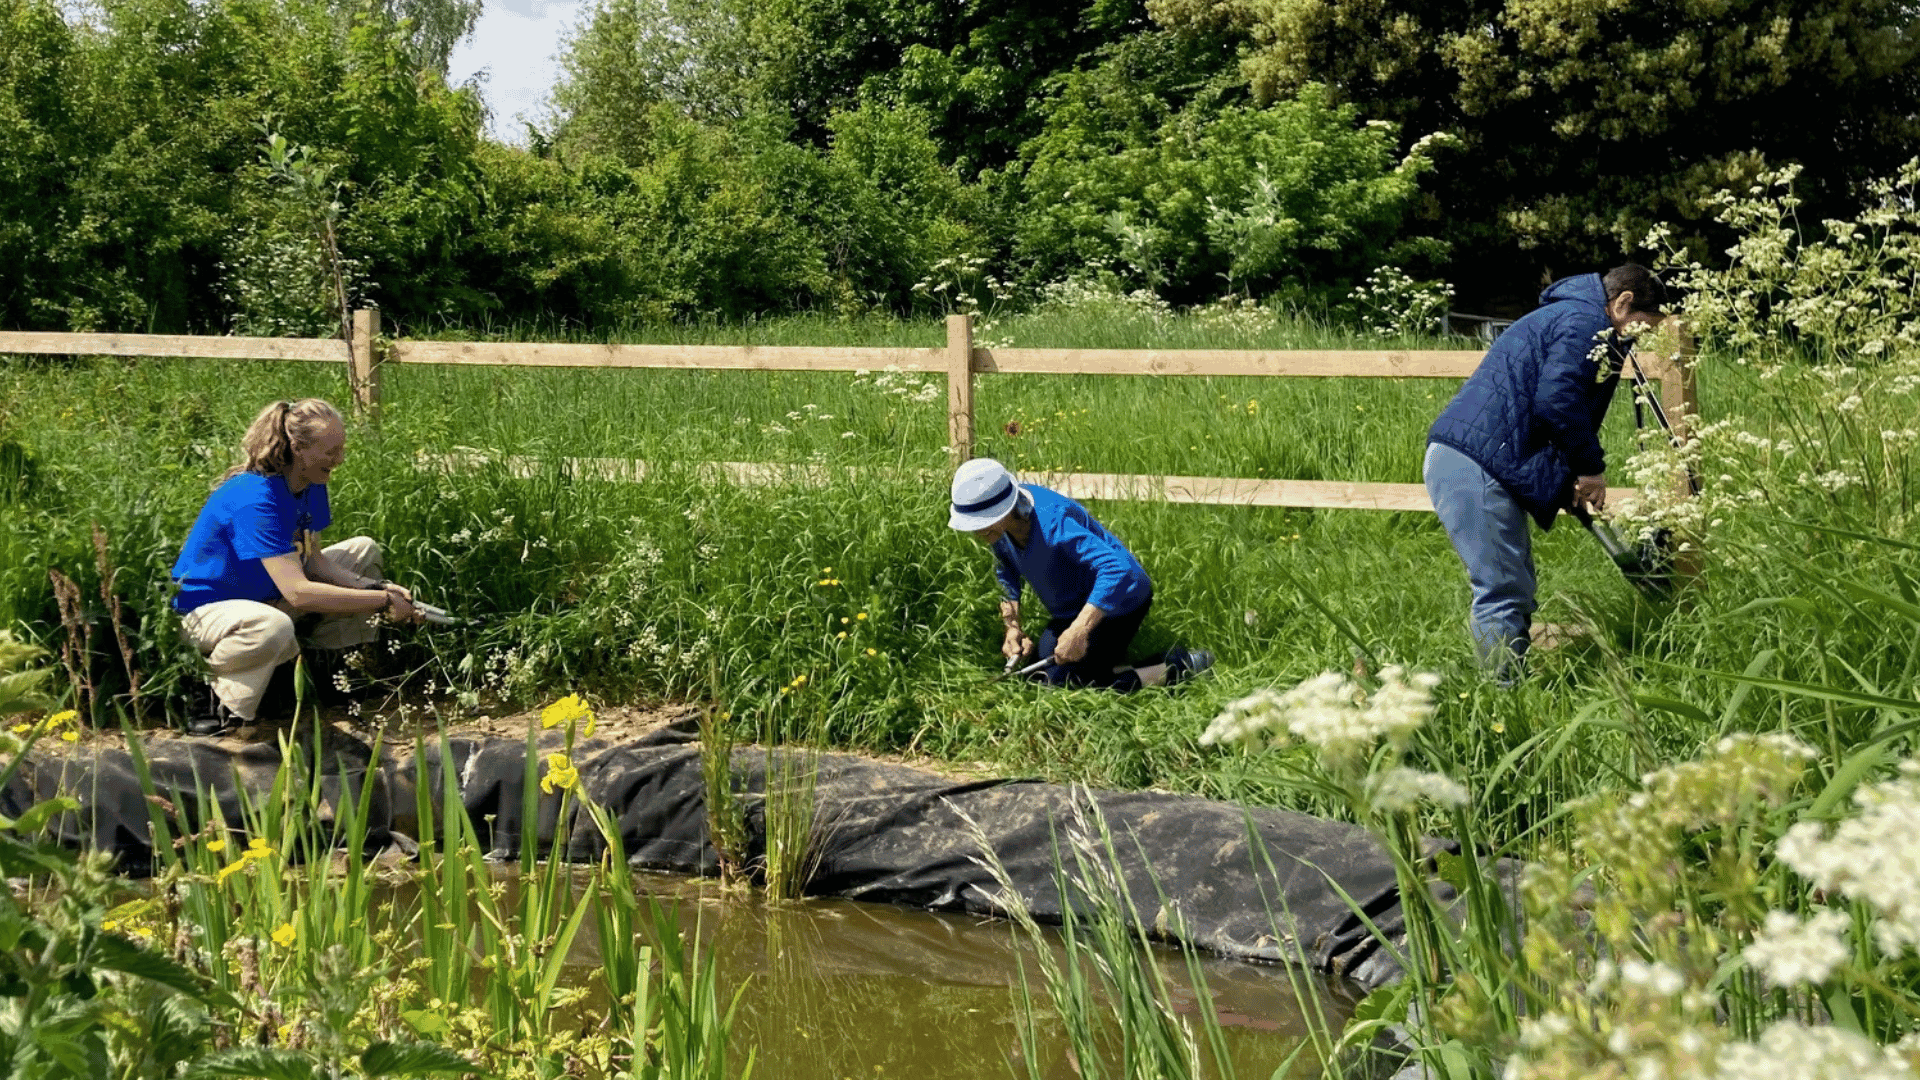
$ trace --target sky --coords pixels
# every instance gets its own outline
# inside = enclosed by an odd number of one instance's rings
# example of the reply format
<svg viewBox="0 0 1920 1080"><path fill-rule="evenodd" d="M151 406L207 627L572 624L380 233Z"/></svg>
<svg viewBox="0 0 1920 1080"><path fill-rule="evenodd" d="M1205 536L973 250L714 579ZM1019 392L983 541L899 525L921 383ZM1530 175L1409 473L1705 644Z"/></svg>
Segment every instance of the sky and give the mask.
<svg viewBox="0 0 1920 1080"><path fill-rule="evenodd" d="M522 146L528 141L520 117L536 121L543 113L543 103L556 78L561 35L586 8L580 0L487 0L474 33L454 49L449 64L450 82L457 86L478 75L490 114L488 127L495 138Z"/></svg>

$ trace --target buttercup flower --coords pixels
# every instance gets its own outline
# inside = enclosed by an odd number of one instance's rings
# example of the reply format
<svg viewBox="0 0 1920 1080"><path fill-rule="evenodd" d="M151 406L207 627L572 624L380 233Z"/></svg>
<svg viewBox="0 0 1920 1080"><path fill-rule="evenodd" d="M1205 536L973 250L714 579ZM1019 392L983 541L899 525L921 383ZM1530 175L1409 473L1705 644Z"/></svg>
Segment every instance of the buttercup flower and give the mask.
<svg viewBox="0 0 1920 1080"><path fill-rule="evenodd" d="M284 923L272 931L271 938L276 945L282 948L290 948L296 939L297 934L294 926L289 923Z"/></svg>

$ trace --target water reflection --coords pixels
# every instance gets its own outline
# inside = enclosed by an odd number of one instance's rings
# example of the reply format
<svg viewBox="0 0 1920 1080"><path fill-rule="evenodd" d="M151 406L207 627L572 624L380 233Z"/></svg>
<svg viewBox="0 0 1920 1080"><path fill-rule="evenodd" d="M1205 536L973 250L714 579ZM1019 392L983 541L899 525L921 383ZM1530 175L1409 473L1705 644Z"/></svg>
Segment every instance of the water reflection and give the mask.
<svg viewBox="0 0 1920 1080"><path fill-rule="evenodd" d="M843 1080L879 1077L1004 1078L1023 1075L1018 994L1023 963L1043 1017L1051 1021L1030 947L1010 923L840 900L813 900L768 904L756 894L722 891L712 882L641 873L640 889L676 909L684 932L695 932L715 957L726 996L744 984L733 1041L741 1062L747 1049L758 1049L755 1075L790 1080ZM1306 1037L1302 1005L1282 968L1211 959L1201 965L1240 1080L1271 1077ZM1184 961L1175 949L1155 954L1175 990L1176 1009L1198 1016ZM1076 1076L1058 1031L1043 1026L1042 1075L1067 1080ZM1326 1018L1337 1025L1346 1016L1347 1001L1317 980L1308 981ZM583 933L575 959L585 967L597 963L597 944ZM1293 1073L1311 1073L1310 1051Z"/></svg>

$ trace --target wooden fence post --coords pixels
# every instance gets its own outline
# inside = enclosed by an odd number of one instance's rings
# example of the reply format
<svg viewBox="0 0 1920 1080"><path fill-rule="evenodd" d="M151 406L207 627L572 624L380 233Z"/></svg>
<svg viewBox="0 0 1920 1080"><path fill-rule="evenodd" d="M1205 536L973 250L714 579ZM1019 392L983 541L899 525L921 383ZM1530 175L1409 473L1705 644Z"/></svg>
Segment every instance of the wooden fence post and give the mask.
<svg viewBox="0 0 1920 1080"><path fill-rule="evenodd" d="M352 333L350 344L350 381L356 413L368 414L376 410L380 402L380 372L374 352L380 333L380 314L378 309L362 309L353 312Z"/></svg>
<svg viewBox="0 0 1920 1080"><path fill-rule="evenodd" d="M973 457L974 443L974 392L972 346L972 315L952 314L947 317L947 350L949 389L949 445L953 461L956 465Z"/></svg>

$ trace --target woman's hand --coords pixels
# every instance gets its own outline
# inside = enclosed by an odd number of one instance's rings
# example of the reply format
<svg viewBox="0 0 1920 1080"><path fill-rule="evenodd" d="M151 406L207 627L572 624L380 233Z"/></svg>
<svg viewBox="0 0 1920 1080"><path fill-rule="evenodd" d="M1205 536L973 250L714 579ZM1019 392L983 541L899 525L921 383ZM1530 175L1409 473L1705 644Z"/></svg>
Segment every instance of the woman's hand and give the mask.
<svg viewBox="0 0 1920 1080"><path fill-rule="evenodd" d="M424 615L414 606L410 592L403 587L392 583L388 583L383 586L388 598L386 617L391 621L398 624L416 624L424 621Z"/></svg>

